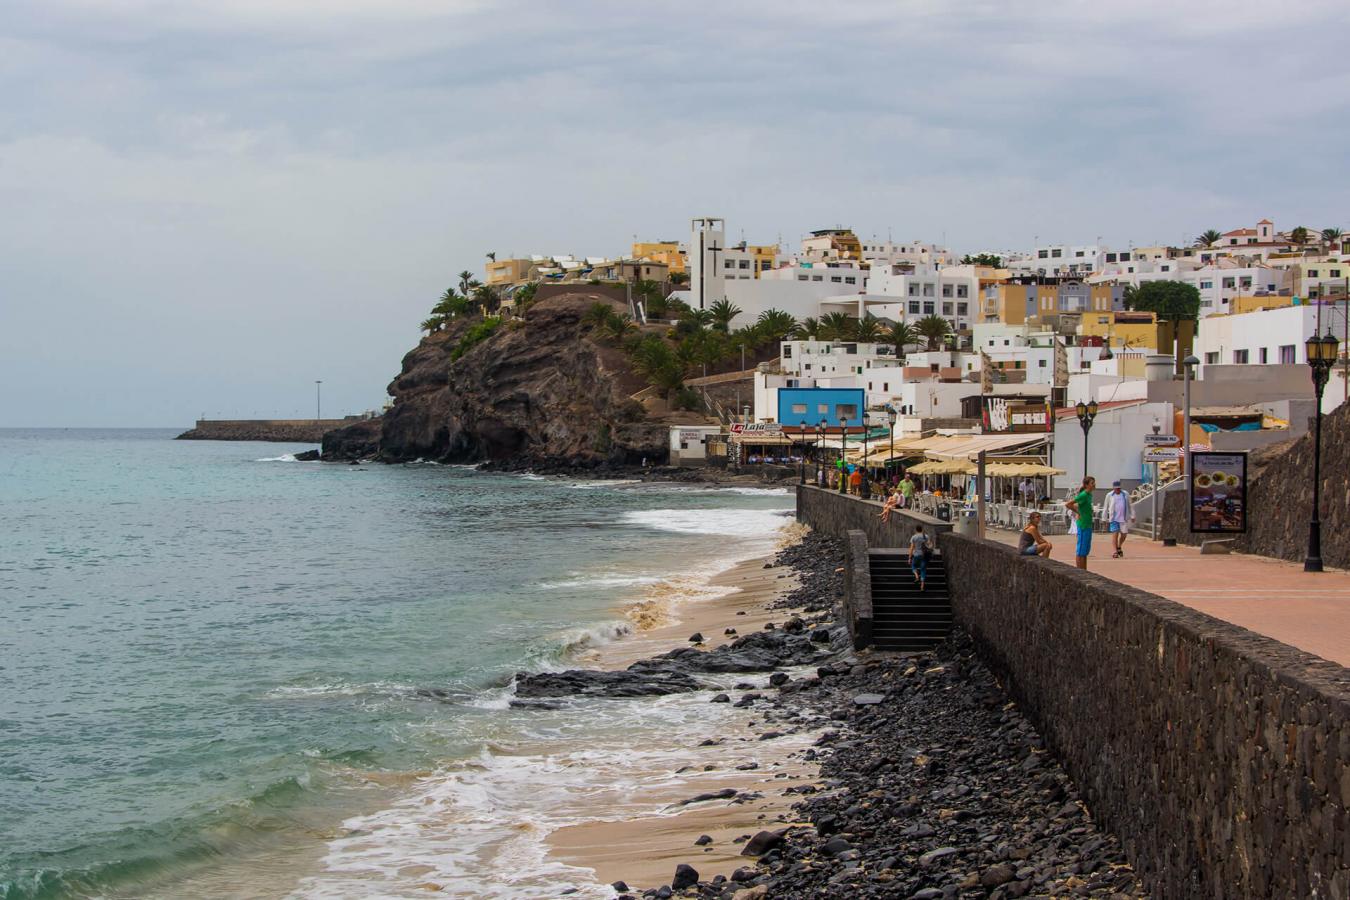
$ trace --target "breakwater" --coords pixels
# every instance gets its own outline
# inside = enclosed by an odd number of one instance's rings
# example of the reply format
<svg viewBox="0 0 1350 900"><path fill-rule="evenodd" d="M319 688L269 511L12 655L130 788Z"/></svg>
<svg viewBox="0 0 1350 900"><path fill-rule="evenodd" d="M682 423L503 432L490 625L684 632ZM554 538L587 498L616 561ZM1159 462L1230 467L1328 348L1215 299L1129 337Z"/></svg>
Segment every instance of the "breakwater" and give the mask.
<svg viewBox="0 0 1350 900"><path fill-rule="evenodd" d="M354 416L343 419L307 419L285 420L265 419L243 420L197 420L193 428L177 436L178 440L259 441L304 443L320 443L327 432L361 420Z"/></svg>
<svg viewBox="0 0 1350 900"><path fill-rule="evenodd" d="M1350 670L1143 591L1056 562L1018 557L1013 547L956 534L943 534L940 544L947 564L953 614L1073 777L1094 817L1121 840L1129 859L1147 886L1158 897L1350 897ZM798 519L840 537L840 529L865 528L874 515L870 504L808 487L799 489Z"/></svg>

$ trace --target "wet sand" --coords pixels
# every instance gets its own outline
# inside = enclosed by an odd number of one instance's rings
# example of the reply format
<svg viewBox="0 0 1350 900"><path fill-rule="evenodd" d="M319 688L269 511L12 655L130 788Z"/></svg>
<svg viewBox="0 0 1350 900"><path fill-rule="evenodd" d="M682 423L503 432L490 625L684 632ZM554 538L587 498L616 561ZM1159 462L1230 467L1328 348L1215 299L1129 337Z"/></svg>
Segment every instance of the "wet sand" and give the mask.
<svg viewBox="0 0 1350 900"><path fill-rule="evenodd" d="M737 867L754 865L754 858L739 855L743 845L734 839L766 829L779 829L792 825L791 807L800 796L782 794L789 787L808 783L816 777L816 765L796 759L818 736L810 731L762 741L758 735L776 727L764 721L762 708L750 707L735 727L711 731L703 738L723 741L714 751L715 763L707 763L710 747L690 748L690 763L700 763L676 786L642 800L666 807L660 813L617 821L600 821L566 827L553 832L547 839L551 854L566 864L593 869L602 884L622 879L637 890L668 884L678 863L689 863L706 879L719 874L729 876ZM741 635L763 628L767 622L783 623L793 614L789 609L769 610L766 606L796 585L788 567L765 567L772 555L741 562L710 580L712 585L728 590L723 596L686 601L663 612L663 623L596 650L587 663L599 668L619 668L679 646L689 646L688 637L701 632L709 649L735 639L723 631L734 627ZM680 800L728 788L763 796L749 801L717 800L679 807ZM737 679L763 686L767 672ZM705 848L694 843L703 834L713 839ZM751 762L759 766L753 770L736 769ZM756 687L765 694L774 688Z"/></svg>

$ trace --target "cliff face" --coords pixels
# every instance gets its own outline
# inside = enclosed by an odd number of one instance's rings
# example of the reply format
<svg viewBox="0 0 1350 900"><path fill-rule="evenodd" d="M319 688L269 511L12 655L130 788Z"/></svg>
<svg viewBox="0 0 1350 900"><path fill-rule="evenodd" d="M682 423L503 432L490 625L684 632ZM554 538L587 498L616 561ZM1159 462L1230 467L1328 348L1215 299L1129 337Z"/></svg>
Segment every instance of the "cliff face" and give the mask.
<svg viewBox="0 0 1350 900"><path fill-rule="evenodd" d="M451 358L469 324L462 322L427 337L404 357L402 371L389 387L395 405L378 420L328 432L323 441L324 459L373 457L392 462L419 458L458 462L494 461L519 466L581 466L666 460L667 426L650 422L630 395L645 385L631 373L622 352L594 343L579 319L602 296L578 292L542 300L527 311L524 321L504 324L496 333L467 350L457 361Z"/></svg>

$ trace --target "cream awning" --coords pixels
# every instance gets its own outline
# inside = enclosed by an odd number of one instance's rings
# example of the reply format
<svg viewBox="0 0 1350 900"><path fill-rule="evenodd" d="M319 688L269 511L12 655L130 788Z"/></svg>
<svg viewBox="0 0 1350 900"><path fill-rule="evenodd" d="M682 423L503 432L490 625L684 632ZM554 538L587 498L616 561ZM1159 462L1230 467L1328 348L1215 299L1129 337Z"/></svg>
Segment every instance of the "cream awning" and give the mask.
<svg viewBox="0 0 1350 900"><path fill-rule="evenodd" d="M942 443L923 447L926 456L936 459L955 459L974 460L981 451L986 453L1007 450L1044 442L1048 436L1044 433L1018 434L969 435L945 438Z"/></svg>

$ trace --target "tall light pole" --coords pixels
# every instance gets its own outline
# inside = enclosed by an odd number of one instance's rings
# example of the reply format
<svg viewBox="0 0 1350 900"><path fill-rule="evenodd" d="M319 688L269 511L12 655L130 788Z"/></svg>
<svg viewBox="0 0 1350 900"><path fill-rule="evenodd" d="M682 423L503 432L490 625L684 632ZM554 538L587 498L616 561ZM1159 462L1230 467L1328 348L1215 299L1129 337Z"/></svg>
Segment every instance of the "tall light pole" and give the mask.
<svg viewBox="0 0 1350 900"><path fill-rule="evenodd" d="M848 480L847 473L846 456L847 420L845 416L841 414L839 418L841 430L841 444L839 458L839 492L843 494L847 494Z"/></svg>
<svg viewBox="0 0 1350 900"><path fill-rule="evenodd" d="M1086 404L1081 401L1077 404L1075 410L1084 434L1084 479L1086 479L1089 473L1088 457L1089 445L1089 433L1098 410L1098 403L1094 400Z"/></svg>
<svg viewBox="0 0 1350 900"><path fill-rule="evenodd" d="M861 469L860 498L867 500L870 496L870 487L868 479L868 438L869 424L867 418L867 412L864 404L862 415L863 437L863 453L860 462Z"/></svg>
<svg viewBox="0 0 1350 900"><path fill-rule="evenodd" d="M800 436L799 479L799 484L805 485L805 468L806 438L807 428L804 421L799 424Z"/></svg>
<svg viewBox="0 0 1350 900"><path fill-rule="evenodd" d="M823 443L827 425L827 420L821 419L816 428L817 435L816 458L817 482L819 486L823 487L825 483L823 476L823 464L824 450Z"/></svg>
<svg viewBox="0 0 1350 900"><path fill-rule="evenodd" d="M316 421L322 420L321 411L321 388L322 380L316 380Z"/></svg>
<svg viewBox="0 0 1350 900"><path fill-rule="evenodd" d="M890 440L889 455L887 471L888 478L893 475L894 461L894 435L895 429L898 419L898 412L894 405L889 406L887 415L890 427Z"/></svg>
<svg viewBox="0 0 1350 900"><path fill-rule="evenodd" d="M1317 405L1315 415L1313 489L1313 501L1307 554L1304 565L1304 572L1323 572L1320 541L1320 458L1323 393L1339 350L1339 342L1328 330L1322 338L1315 334L1305 342L1307 361L1310 367L1315 390Z"/></svg>
<svg viewBox="0 0 1350 900"><path fill-rule="evenodd" d="M1183 361L1184 412L1183 433L1182 475L1187 477L1191 474L1190 458L1191 396L1191 383L1194 378L1194 369L1201 361L1193 354L1186 357Z"/></svg>

